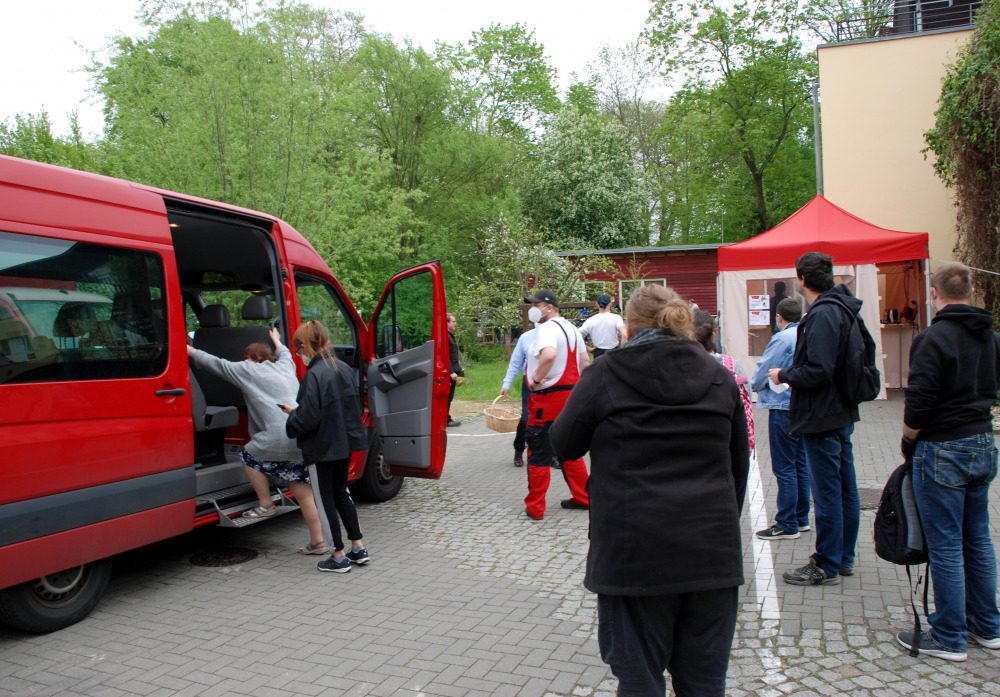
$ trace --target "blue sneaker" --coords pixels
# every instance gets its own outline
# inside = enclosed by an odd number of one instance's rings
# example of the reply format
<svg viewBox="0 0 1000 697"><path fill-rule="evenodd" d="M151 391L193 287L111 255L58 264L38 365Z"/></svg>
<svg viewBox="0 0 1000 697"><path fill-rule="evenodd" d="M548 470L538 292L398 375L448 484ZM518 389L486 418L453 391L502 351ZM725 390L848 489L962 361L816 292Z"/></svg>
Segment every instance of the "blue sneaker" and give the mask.
<svg viewBox="0 0 1000 697"><path fill-rule="evenodd" d="M363 565L369 562L370 558L366 548L363 546L357 548L353 548L345 555L349 562L359 565Z"/></svg>
<svg viewBox="0 0 1000 697"><path fill-rule="evenodd" d="M929 630L924 630L914 641L914 632L901 632L897 634L897 641L900 645L908 650L912 649L915 642L919 654L935 657L955 662L964 662L967 658L967 653L946 647L936 640Z"/></svg>
<svg viewBox="0 0 1000 697"><path fill-rule="evenodd" d="M346 573L351 571L351 564L346 555L339 557L331 556L327 559L317 564L317 569L322 572Z"/></svg>

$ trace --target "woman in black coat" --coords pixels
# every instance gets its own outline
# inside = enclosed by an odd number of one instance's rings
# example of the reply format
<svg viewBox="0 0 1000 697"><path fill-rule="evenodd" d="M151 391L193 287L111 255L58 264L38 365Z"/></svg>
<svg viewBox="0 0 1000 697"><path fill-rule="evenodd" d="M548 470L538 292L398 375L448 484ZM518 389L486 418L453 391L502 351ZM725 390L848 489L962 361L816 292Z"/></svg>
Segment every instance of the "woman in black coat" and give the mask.
<svg viewBox="0 0 1000 697"><path fill-rule="evenodd" d="M599 641L602 657L619 679L618 695L665 695L664 670L668 670L677 696L723 697L730 648L735 629L739 586L744 582L740 522L749 465L749 449L744 409L733 376L692 339L690 308L670 289L648 284L634 292L626 308L628 340L585 371L551 430L551 443L562 458L577 458L590 451L590 544L584 585L598 595Z"/></svg>
<svg viewBox="0 0 1000 697"><path fill-rule="evenodd" d="M352 452L365 450L367 446L361 414L358 384L354 371L336 357L329 343L328 331L320 322L314 320L300 326L292 339L297 352L308 365L298 392L296 409L281 405L289 415L286 425L287 436L296 438L308 468L326 539L334 542L334 553L316 567L321 571L343 573L351 571L351 562L362 565L371 559L364 546L356 508L348 490L348 472ZM345 555L338 514L352 543L352 550Z"/></svg>

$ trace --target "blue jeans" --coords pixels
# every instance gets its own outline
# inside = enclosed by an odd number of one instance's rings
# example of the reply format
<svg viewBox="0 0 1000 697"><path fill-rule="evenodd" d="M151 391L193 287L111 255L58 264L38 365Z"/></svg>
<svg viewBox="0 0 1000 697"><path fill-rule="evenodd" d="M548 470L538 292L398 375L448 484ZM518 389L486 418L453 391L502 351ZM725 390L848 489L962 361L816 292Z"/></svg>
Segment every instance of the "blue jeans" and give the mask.
<svg viewBox="0 0 1000 697"><path fill-rule="evenodd" d="M801 436L789 434L788 429L789 415L787 410L771 409L769 413L768 431L772 470L778 485L776 523L780 528L788 532L794 532L809 525L810 498L809 479L804 445Z"/></svg>
<svg viewBox="0 0 1000 697"><path fill-rule="evenodd" d="M515 434L514 449L516 453L523 453L526 446L526 438L525 431L529 414L527 405L530 392L526 382L526 378L522 377L521 396L521 417Z"/></svg>
<svg viewBox="0 0 1000 697"><path fill-rule="evenodd" d="M801 434L806 453L815 514L816 550L813 556L814 562L830 576L838 576L841 568L855 565L855 551L860 525L860 501L857 488L851 439L854 428L853 424L842 428L824 432Z"/></svg>
<svg viewBox="0 0 1000 697"><path fill-rule="evenodd" d="M998 455L992 434L983 434L946 442L918 441L913 460L913 487L928 546L935 608L929 619L934 637L947 648L964 651L967 645L967 630L970 626L981 636L989 638L1000 636L1000 614L996 605L997 563L990 535L988 506L989 484L997 475Z"/></svg>

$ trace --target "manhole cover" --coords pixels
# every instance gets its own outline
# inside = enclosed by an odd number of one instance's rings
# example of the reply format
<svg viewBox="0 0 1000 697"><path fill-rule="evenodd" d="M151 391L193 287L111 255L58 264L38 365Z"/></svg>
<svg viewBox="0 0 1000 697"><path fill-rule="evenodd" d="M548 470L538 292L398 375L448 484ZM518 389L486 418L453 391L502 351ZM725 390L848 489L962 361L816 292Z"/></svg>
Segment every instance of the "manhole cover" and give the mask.
<svg viewBox="0 0 1000 697"><path fill-rule="evenodd" d="M882 489L872 488L859 488L860 505L861 509L877 509L882 495Z"/></svg>
<svg viewBox="0 0 1000 697"><path fill-rule="evenodd" d="M235 565L247 562L256 558L258 555L257 551L249 548L237 547L233 548L227 548L198 552L191 557L190 561L193 565L205 567L222 567Z"/></svg>

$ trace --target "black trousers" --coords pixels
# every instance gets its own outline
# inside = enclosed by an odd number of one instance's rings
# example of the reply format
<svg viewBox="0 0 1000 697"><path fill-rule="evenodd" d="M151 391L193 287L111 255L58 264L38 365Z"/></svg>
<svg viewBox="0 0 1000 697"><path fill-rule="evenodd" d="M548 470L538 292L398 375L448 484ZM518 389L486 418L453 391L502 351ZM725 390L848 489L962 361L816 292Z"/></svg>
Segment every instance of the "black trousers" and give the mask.
<svg viewBox="0 0 1000 697"><path fill-rule="evenodd" d="M526 379L522 377L521 417L517 427L514 443L514 449L516 453L523 453L526 446L526 440L525 431L529 415L528 408L528 398L530 394L530 390L527 385Z"/></svg>
<svg viewBox="0 0 1000 697"><path fill-rule="evenodd" d="M451 416L450 409L452 402L454 398L457 382L455 379L452 379L450 385L450 389L448 401L448 413L449 421L451 420Z"/></svg>
<svg viewBox="0 0 1000 697"><path fill-rule="evenodd" d="M343 550L344 546L338 517L344 523L349 540L362 540L362 534L355 505L348 489L348 474L350 458L341 460L321 462L309 466L310 477L325 538L328 543L332 542L335 551Z"/></svg>
<svg viewBox="0 0 1000 697"><path fill-rule="evenodd" d="M719 590L655 596L628 596L598 595L599 645L602 657L619 680L618 697L663 697L667 691L664 671L669 671L675 697L725 697L725 680L738 611L738 586Z"/></svg>

